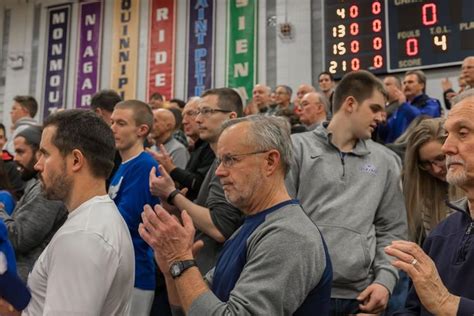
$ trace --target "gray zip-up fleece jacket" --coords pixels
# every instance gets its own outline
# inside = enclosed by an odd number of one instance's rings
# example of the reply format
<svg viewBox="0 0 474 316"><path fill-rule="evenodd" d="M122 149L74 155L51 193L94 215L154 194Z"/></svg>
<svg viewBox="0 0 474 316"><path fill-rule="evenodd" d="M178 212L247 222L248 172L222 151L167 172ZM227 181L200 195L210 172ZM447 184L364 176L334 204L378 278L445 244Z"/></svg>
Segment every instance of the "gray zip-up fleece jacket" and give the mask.
<svg viewBox="0 0 474 316"><path fill-rule="evenodd" d="M9 238L15 251L18 273L25 282L35 262L49 242L55 233L67 218L67 210L62 202L49 200L43 194L40 181L34 178L27 182L24 194L17 204L11 216L8 215L3 208L0 208L0 217L5 223L7 227Z"/></svg>
<svg viewBox="0 0 474 316"><path fill-rule="evenodd" d="M288 190L293 197L299 199L305 211L319 227L326 241L333 265L333 285L331 297L353 299L368 286L374 282L384 285L391 293L398 279L398 272L390 263L390 259L384 252L384 247L396 240L407 238L407 229L406 210L400 184L400 174L401 164L399 158L388 149L372 141L359 140L352 152L343 154L331 142L331 136L325 124L317 127L314 131L292 135L295 158L286 180Z"/></svg>

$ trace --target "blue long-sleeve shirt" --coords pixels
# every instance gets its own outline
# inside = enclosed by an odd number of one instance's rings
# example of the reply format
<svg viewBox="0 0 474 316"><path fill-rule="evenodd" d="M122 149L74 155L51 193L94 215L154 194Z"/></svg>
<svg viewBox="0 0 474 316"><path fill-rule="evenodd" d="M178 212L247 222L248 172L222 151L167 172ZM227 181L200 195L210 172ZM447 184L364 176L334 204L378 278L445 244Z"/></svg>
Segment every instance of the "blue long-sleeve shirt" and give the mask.
<svg viewBox="0 0 474 316"><path fill-rule="evenodd" d="M385 144L386 143L393 143L399 136L403 134L409 125L417 116L424 115L428 115L432 117L440 117L441 113L441 106L438 100L427 96L425 93L417 96L410 102L403 102L388 120L386 125L379 126L380 131L379 133Z"/></svg>

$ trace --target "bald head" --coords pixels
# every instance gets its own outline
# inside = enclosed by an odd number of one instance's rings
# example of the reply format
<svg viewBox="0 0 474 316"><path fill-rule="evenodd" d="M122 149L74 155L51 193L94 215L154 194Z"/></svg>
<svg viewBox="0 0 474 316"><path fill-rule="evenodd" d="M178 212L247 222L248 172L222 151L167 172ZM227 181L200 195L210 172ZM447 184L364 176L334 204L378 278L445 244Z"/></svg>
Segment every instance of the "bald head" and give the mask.
<svg viewBox="0 0 474 316"><path fill-rule="evenodd" d="M471 88L474 87L474 56L469 56L464 59L462 66L462 75L467 85L469 85Z"/></svg>
<svg viewBox="0 0 474 316"><path fill-rule="evenodd" d="M326 120L326 115L329 107L329 103L326 97L321 93L315 92L311 92L304 95L301 102L302 109L300 115L300 121L307 126L310 126L315 124L320 123Z"/></svg>
<svg viewBox="0 0 474 316"><path fill-rule="evenodd" d="M176 122L174 114L170 110L160 108L162 109L157 109L153 110L153 127L151 135L156 142L161 144L169 138L172 134L175 128Z"/></svg>

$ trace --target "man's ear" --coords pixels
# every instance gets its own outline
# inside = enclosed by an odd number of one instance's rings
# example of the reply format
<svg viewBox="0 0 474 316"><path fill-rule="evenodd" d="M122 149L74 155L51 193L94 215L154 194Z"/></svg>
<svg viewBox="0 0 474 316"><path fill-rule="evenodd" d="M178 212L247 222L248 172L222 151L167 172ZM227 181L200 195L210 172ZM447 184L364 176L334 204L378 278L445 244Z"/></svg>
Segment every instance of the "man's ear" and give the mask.
<svg viewBox="0 0 474 316"><path fill-rule="evenodd" d="M352 96L348 96L344 101L342 105L342 109L349 113L352 113L357 110L358 104L357 100Z"/></svg>
<svg viewBox="0 0 474 316"><path fill-rule="evenodd" d="M147 124L142 124L138 127L138 131L137 132L139 137L144 137L150 130L150 129Z"/></svg>
<svg viewBox="0 0 474 316"><path fill-rule="evenodd" d="M229 119L233 119L238 117L236 112L231 112L229 115Z"/></svg>
<svg viewBox="0 0 474 316"><path fill-rule="evenodd" d="M278 168L281 162L281 160L280 153L276 150L271 150L268 152L268 156L266 160L266 169L265 171L267 175L270 175L274 173Z"/></svg>
<svg viewBox="0 0 474 316"><path fill-rule="evenodd" d="M74 149L70 155L70 156L72 160L72 170L74 171L78 171L82 168L85 163L85 158L83 154L80 150L76 149Z"/></svg>

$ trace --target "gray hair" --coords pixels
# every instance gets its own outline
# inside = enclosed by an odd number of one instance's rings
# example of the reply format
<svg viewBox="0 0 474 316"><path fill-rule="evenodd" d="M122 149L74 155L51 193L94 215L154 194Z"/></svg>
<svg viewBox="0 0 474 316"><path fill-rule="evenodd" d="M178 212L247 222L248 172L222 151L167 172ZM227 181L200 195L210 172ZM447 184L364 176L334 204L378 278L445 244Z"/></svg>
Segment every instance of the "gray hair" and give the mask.
<svg viewBox="0 0 474 316"><path fill-rule="evenodd" d="M234 125L246 122L250 124L248 144L254 146L256 151L263 151L275 149L280 153L281 165L285 175L288 173L293 156L290 133L290 126L287 120L281 117L257 115L257 114L225 121L222 126L222 131Z"/></svg>
<svg viewBox="0 0 474 316"><path fill-rule="evenodd" d="M458 95L453 98L452 101L453 106L463 100L467 98L472 97L474 96L474 88L472 88L464 91Z"/></svg>
<svg viewBox="0 0 474 316"><path fill-rule="evenodd" d="M323 94L319 92L313 92L316 93L319 99L319 102L322 103L325 110L326 115L327 115L332 112L331 111L329 99Z"/></svg>

